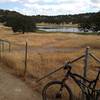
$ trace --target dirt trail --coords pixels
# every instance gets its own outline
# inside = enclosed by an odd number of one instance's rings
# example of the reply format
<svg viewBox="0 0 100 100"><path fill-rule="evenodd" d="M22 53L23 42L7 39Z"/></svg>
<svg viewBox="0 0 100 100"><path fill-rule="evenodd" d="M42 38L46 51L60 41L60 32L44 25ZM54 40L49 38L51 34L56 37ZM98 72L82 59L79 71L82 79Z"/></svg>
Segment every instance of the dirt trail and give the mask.
<svg viewBox="0 0 100 100"><path fill-rule="evenodd" d="M1 67L3 65L0 64L0 96L0 100L41 100L41 96L36 92L33 92L31 88L30 88L22 81L9 73L4 69L2 68L4 67Z"/></svg>

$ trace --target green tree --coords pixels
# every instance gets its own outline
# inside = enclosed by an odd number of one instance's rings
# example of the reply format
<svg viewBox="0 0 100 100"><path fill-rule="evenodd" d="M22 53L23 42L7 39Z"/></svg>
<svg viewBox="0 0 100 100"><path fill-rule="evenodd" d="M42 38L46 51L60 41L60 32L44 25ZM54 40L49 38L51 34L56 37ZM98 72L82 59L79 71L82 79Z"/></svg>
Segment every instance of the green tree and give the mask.
<svg viewBox="0 0 100 100"><path fill-rule="evenodd" d="M80 31L88 32L90 30L91 26L90 21L87 19L86 19L82 20L82 21L79 25L78 27Z"/></svg>
<svg viewBox="0 0 100 100"><path fill-rule="evenodd" d="M90 31L96 32L100 31L100 12L93 14L90 16L86 18L79 23L79 29L82 30L87 31L92 30Z"/></svg>
<svg viewBox="0 0 100 100"><path fill-rule="evenodd" d="M91 29L93 32L97 32L100 31L100 12L97 13L90 17L91 23Z"/></svg>
<svg viewBox="0 0 100 100"><path fill-rule="evenodd" d="M8 26L12 27L12 30L15 32L22 32L23 33L28 32L32 32L36 31L36 26L32 19L32 18L25 16L15 16L11 17L12 16L8 17L7 17L5 25Z"/></svg>

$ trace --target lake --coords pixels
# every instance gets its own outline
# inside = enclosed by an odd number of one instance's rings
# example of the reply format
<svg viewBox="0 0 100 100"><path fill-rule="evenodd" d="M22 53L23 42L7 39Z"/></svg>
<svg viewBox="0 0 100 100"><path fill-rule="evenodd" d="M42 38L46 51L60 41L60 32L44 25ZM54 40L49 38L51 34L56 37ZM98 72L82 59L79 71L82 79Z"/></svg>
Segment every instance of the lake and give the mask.
<svg viewBox="0 0 100 100"><path fill-rule="evenodd" d="M45 31L48 32L82 32L84 31L80 31L77 27L71 27L59 26L37 26L39 30Z"/></svg>

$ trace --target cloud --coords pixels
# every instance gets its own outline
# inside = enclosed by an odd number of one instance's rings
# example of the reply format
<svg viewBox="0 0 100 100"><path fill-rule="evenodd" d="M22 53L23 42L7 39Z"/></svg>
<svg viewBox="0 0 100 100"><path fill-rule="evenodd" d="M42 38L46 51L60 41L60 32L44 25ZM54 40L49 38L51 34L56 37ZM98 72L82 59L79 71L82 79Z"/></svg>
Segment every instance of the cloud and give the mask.
<svg viewBox="0 0 100 100"><path fill-rule="evenodd" d="M95 9L96 11L100 11L100 0L91 0L91 2L90 6L92 10Z"/></svg>
<svg viewBox="0 0 100 100"><path fill-rule="evenodd" d="M96 3L100 3L100 0L91 0L91 2Z"/></svg>
<svg viewBox="0 0 100 100"><path fill-rule="evenodd" d="M20 0L0 0L0 3L4 3L11 2L18 2Z"/></svg>
<svg viewBox="0 0 100 100"><path fill-rule="evenodd" d="M77 1L79 0L58 0L54 2L51 0L47 2L45 1L47 0L42 0L46 3L41 2L43 3L39 3L40 0L36 0L35 2L31 3L24 3L25 8L29 9L29 12L32 8L32 12L31 13L46 15L50 15L54 14L52 15L67 14L71 14L83 12L83 14L89 5L89 2L83 0ZM24 12L28 13L27 11L26 9L26 12L24 8ZM87 6L86 8L86 4L88 4Z"/></svg>
<svg viewBox="0 0 100 100"><path fill-rule="evenodd" d="M17 6L13 8L11 9L13 9L20 12L24 14L33 15L33 14L38 15L36 14L47 15L53 15L68 14L83 13L88 12L99 11L100 9L100 0L0 0L0 3L4 3L9 2L17 3L21 6L23 7L17 7Z"/></svg>
<svg viewBox="0 0 100 100"><path fill-rule="evenodd" d="M43 1L39 0L20 0L22 1L19 0L19 2L23 3L32 4L45 5L53 5L60 4L64 4L69 3L67 4L71 3L71 4L79 1L77 0L41 0Z"/></svg>

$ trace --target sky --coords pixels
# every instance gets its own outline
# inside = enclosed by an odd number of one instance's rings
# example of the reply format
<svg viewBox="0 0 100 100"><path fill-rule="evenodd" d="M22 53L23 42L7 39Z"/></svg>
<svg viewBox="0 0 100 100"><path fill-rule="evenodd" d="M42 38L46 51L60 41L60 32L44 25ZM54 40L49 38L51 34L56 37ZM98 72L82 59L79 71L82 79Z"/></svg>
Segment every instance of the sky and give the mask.
<svg viewBox="0 0 100 100"><path fill-rule="evenodd" d="M0 9L10 10L12 11L16 11L21 13L25 15L59 15L74 14L84 13L91 12L96 12L100 11L100 0L0 0Z"/></svg>

